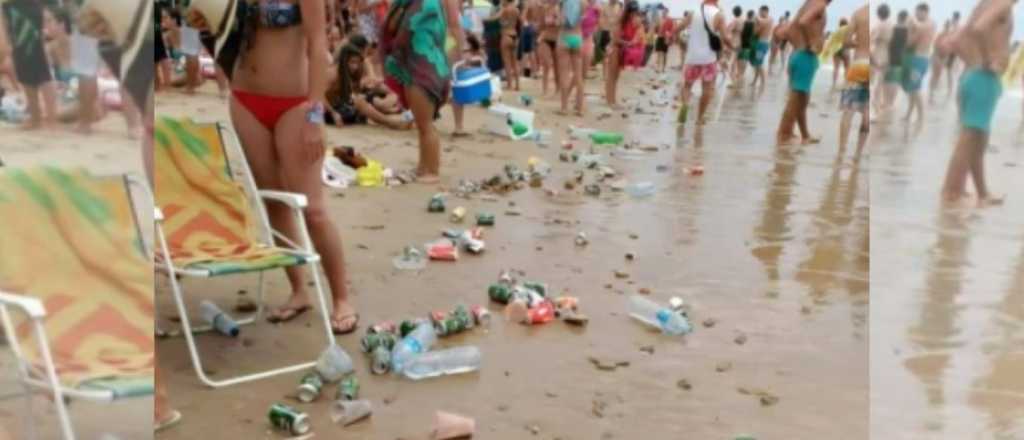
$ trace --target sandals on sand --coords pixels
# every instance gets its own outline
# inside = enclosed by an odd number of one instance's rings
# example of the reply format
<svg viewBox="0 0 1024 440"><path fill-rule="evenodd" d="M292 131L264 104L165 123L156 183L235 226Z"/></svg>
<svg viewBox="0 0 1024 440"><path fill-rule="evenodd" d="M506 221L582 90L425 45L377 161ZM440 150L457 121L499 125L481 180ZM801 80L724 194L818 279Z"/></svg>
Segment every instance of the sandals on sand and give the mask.
<svg viewBox="0 0 1024 440"><path fill-rule="evenodd" d="M336 335L344 335L353 333L358 329L360 317L358 313L354 313L336 317L331 317L330 321L332 332ZM351 322L351 325L347 327L343 327L339 325L347 322Z"/></svg>
<svg viewBox="0 0 1024 440"><path fill-rule="evenodd" d="M271 323L283 323L288 322L302 315L313 308L309 305L302 305L304 306L292 307L285 306L277 309L271 314L267 316L267 321Z"/></svg>
<svg viewBox="0 0 1024 440"><path fill-rule="evenodd" d="M159 421L155 422L154 427L154 432L159 432L167 429L179 423L182 418L182 414L176 410L172 410L170 417L163 421Z"/></svg>

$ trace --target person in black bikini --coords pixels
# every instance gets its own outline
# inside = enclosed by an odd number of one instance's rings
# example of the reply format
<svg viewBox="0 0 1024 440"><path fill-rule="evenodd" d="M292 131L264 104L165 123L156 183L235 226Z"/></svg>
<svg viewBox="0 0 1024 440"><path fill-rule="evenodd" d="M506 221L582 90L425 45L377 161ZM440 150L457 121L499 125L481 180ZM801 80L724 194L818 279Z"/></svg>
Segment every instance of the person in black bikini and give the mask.
<svg viewBox="0 0 1024 440"><path fill-rule="evenodd" d="M0 54L9 51L13 60L16 78L24 90L29 118L21 128L30 130L53 124L57 114L56 93L52 75L44 44L43 29L43 5L35 0L8 0L1 5L0 24L6 32L5 38L0 38Z"/></svg>

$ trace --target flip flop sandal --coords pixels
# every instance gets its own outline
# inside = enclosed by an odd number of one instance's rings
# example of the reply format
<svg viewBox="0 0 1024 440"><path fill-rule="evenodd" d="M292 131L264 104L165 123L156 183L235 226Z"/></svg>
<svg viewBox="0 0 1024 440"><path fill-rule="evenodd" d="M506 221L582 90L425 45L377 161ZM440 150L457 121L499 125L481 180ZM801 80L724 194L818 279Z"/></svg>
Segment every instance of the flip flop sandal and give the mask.
<svg viewBox="0 0 1024 440"><path fill-rule="evenodd" d="M273 314L267 316L267 321L271 323L283 323L291 321L312 309L312 306L308 305L296 307L284 307L276 309Z"/></svg>
<svg viewBox="0 0 1024 440"><path fill-rule="evenodd" d="M159 432L167 429L181 422L182 415L178 410L173 410L170 417L166 420L161 422L154 423L154 432Z"/></svg>
<svg viewBox="0 0 1024 440"><path fill-rule="evenodd" d="M345 315L337 318L331 317L331 326L332 332L336 335L345 335L353 333L358 329L360 317L358 313ZM354 319L350 328L344 329L334 324L337 323L343 323L352 319L353 317Z"/></svg>

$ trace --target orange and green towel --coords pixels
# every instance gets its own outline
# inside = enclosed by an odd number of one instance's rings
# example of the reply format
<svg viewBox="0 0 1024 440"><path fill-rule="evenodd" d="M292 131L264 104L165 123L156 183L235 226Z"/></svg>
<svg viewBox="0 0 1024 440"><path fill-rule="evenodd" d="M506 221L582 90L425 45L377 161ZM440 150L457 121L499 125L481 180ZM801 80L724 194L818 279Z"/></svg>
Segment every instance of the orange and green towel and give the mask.
<svg viewBox="0 0 1024 440"><path fill-rule="evenodd" d="M303 256L259 242L256 235L256 218L244 191L231 175L218 127L214 124L200 124L187 120L159 118L155 130L155 159L156 199L164 215L163 227L173 261L176 267L207 270L214 275L255 271L303 264L307 261Z"/></svg>
<svg viewBox="0 0 1024 440"><path fill-rule="evenodd" d="M124 178L96 177L84 171L44 167L28 169L3 169L0 173L0 290L41 299L47 312L44 325L61 383L73 388L95 379L130 378L152 381L155 355L154 336L153 268L144 251ZM28 361L41 373L43 363L30 323L22 313L13 313L16 336Z"/></svg>

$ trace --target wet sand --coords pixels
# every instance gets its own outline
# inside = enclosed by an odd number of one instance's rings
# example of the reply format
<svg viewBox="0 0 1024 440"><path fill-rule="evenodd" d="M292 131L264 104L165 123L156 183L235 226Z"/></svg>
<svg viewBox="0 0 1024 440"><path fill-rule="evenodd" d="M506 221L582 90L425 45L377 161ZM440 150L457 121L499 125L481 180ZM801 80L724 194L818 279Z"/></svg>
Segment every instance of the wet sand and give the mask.
<svg viewBox="0 0 1024 440"><path fill-rule="evenodd" d="M427 200L439 187L416 185L385 189L351 189L330 196L330 210L343 235L354 300L362 315L361 332L338 339L355 360L363 396L374 401L373 419L347 428L333 427L327 414L333 385L318 402L302 405L288 398L301 375L292 374L217 390L204 388L195 376L182 338L158 341L160 363L167 369L173 404L185 414L183 424L157 436L163 439L192 439L216 432L221 438L284 438L267 424L267 409L273 402L288 402L309 413L317 437L426 439L434 411L448 410L476 418L481 439L522 439L536 427L539 438L588 439L684 438L711 439L751 433L760 438L865 438L867 434L868 183L866 164L836 151L836 94L827 99L827 74L821 73L811 125L825 140L820 146L777 149L771 144L783 100L784 82L774 76L763 99L729 98L721 121L708 126L701 139L677 130L674 110L649 104L652 98L669 99L680 72L671 71L668 86L653 91L644 72L625 75L622 94L651 114L617 114L598 122L606 107L591 101L586 126L622 130L639 146L658 146L657 152L636 151L608 161L629 181L652 180L659 193L642 201L606 189L599 200L562 187L575 168L556 159L567 125L581 122L552 115L557 101L537 98L539 128L552 130L556 136L549 148L477 134L471 139L452 141L450 110L438 124L444 137L443 184L452 186L462 177L484 179L511 162L525 170L527 157L540 156L555 167L545 186L560 191L556 197L530 187L495 199L449 200L449 205L497 213L497 226L486 231L487 251L481 256L464 255L458 263L433 263L420 273L398 273L390 260L404 245L425 243L451 225L446 216L426 214ZM375 321L421 315L460 303L487 304L486 288L503 268L516 268L562 292L578 296L592 323L582 331L557 323L531 328L497 319L492 328L442 340L441 347L475 343L483 349L483 366L479 373L415 382L390 376L371 376L357 339ZM245 326L238 341L207 334L197 338L214 378L276 364L312 360L325 343L320 320L311 312L289 324ZM678 294L692 305L696 332L682 339L651 333L627 317L627 295L647 287L659 302ZM328 130L331 145L349 145L397 170L415 166L415 134L361 127ZM166 93L158 98L158 114L226 118L226 107L209 84L201 98ZM231 308L240 288L254 294L255 276L242 276L205 283L190 282L192 311L204 297ZM174 311L166 280L159 280L157 301L161 327L169 327ZM272 306L284 301L288 287L281 273L273 273L267 301ZM599 371L587 360L591 356L630 362L613 372ZM767 391L781 398L775 406L762 406L757 397L738 392L738 388ZM482 109L467 111L467 130L481 126ZM572 240L579 230L590 235L591 245L578 249ZM683 168L699 163L707 168L704 177L687 176ZM526 79L522 85L536 97L537 83ZM718 322L712 329L699 325L710 317ZM506 93L505 103L518 103L518 95ZM629 273L628 280L614 277L615 269ZM733 342L739 334L748 336L744 346ZM730 371L716 372L721 363L732 363ZM626 262L625 253L636 252L637 261ZM601 87L593 81L588 87L593 94ZM685 378L692 390L677 386Z"/></svg>
<svg viewBox="0 0 1024 440"><path fill-rule="evenodd" d="M124 119L120 114L112 113L95 125L93 135L85 136L73 131L66 125L51 129L25 132L15 126L0 121L0 158L6 167L49 165L65 167L83 167L98 174L108 175L130 173L143 176L140 140L127 138ZM110 405L81 401L72 402L70 412L76 435L83 439L99 439L104 434L111 434L122 439L149 438L152 428L152 397L120 402ZM4 439L4 428L11 439L28 438L24 421L26 415L24 399L13 395L22 391L13 362L13 355L6 345L0 345L0 439ZM54 407L45 397L37 396L32 400L35 411L38 439L55 439L61 436ZM151 216L151 212L143 211L142 216Z"/></svg>
<svg viewBox="0 0 1024 440"><path fill-rule="evenodd" d="M953 438L1024 439L1024 239L1019 228L1024 221L1024 201L1015 189L1024 187L1024 178L1018 170L1024 160L1024 128L1021 124L1021 93L1019 88L1006 92L997 111L985 164L990 186L997 194L1008 194L1005 206L982 209L943 210L938 196L957 134L957 116L953 101L940 108L929 107L923 133L906 136L901 126L874 127L871 224L872 241L886 244L887 251L873 253L871 269L872 306L871 363L872 438L901 439L940 439ZM905 110L902 98L898 108Z"/></svg>

